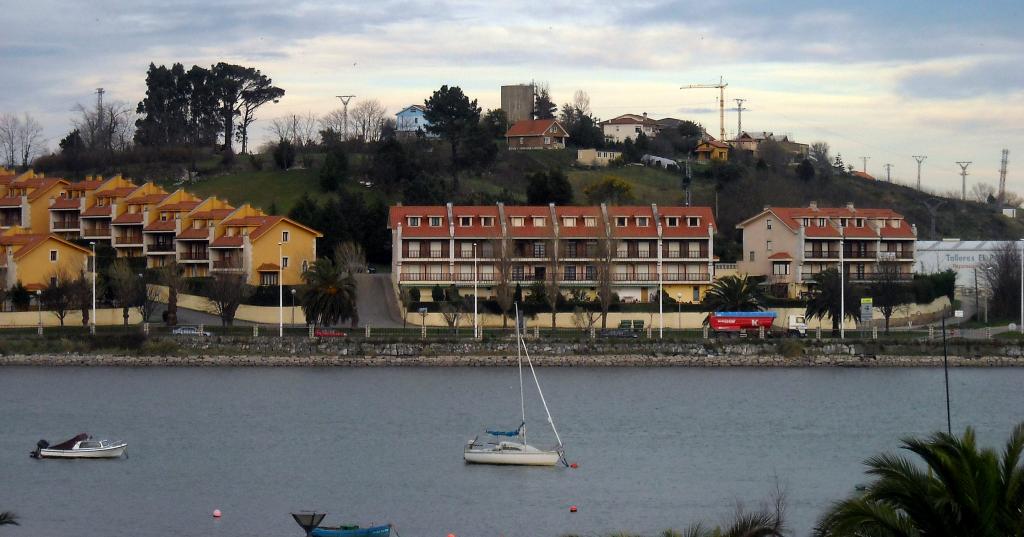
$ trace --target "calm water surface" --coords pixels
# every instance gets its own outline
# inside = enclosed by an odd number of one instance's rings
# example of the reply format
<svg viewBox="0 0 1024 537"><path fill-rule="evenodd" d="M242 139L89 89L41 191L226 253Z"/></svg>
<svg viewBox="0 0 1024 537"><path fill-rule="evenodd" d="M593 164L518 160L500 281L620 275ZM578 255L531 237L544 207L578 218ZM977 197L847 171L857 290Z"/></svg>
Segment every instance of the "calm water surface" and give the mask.
<svg viewBox="0 0 1024 537"><path fill-rule="evenodd" d="M289 510L326 509L329 522L394 522L403 536L556 536L569 532L594 535L620 530L651 533L702 519L716 520L728 515L738 502L754 507L780 484L788 495L790 527L805 536L824 507L863 481L861 461L876 452L895 449L901 435L945 428L942 371L915 369L541 369L541 380L570 457L580 469L465 466L460 455L464 442L487 427L516 427L519 417L518 385L515 369L241 369L0 368L0 510L16 510L24 524L3 533L13 536L103 535L162 536L300 536ZM1001 443L1024 414L1024 370L978 369L951 371L954 429L973 423L985 444ZM34 461L27 456L40 437L56 442L81 431L128 441L130 458L114 461ZM530 407L532 444L548 445L554 442L535 396ZM209 517L215 507L225 512L221 521Z"/></svg>

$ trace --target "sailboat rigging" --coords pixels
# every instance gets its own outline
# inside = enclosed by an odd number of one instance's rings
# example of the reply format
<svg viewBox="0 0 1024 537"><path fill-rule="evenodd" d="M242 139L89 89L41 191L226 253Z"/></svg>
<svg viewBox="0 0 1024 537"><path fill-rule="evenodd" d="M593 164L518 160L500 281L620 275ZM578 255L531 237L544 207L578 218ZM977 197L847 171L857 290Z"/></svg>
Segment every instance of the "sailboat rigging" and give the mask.
<svg viewBox="0 0 1024 537"><path fill-rule="evenodd" d="M464 458L467 463L509 465L523 465L552 466L560 462L567 465L564 454L564 447L553 420L522 335L519 313L517 304L516 309L516 326L515 335L516 339L521 402L522 420L518 428L512 431L486 430L487 434L493 437L515 438L517 440L501 440L482 442L477 437L469 441L464 450ZM524 355L546 414L547 420L557 441L557 447L547 450L537 448L526 443L526 426L525 393L523 377L523 361Z"/></svg>

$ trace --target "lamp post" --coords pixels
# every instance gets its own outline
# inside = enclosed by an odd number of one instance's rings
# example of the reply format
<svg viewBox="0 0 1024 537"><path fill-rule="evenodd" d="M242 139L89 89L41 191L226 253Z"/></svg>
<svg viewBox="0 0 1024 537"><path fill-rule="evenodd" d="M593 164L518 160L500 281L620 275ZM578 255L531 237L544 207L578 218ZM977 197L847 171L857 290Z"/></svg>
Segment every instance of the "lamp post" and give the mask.
<svg viewBox="0 0 1024 537"><path fill-rule="evenodd" d="M677 306L678 328L682 329L681 306L682 298L683 296L682 292L677 292Z"/></svg>
<svg viewBox="0 0 1024 537"><path fill-rule="evenodd" d="M659 314L659 339L663 339L664 326L663 297L664 293L663 288L663 268L659 258L658 267L658 292Z"/></svg>
<svg viewBox="0 0 1024 537"><path fill-rule="evenodd" d="M291 305L292 307L291 318L292 316L291 323L294 327L295 323L295 298L296 290L294 287L290 290L291 296Z"/></svg>
<svg viewBox="0 0 1024 537"><path fill-rule="evenodd" d="M474 318L473 322L474 330L474 338L479 338L480 336L479 330L478 309L478 279L477 264L478 260L477 255L477 244L475 241L472 245L473 251L473 275L474 297Z"/></svg>
<svg viewBox="0 0 1024 537"><path fill-rule="evenodd" d="M278 244L279 248L279 268L278 272L279 288L279 337L283 338L283 243L279 242Z"/></svg>
<svg viewBox="0 0 1024 537"><path fill-rule="evenodd" d="M840 338L845 339L845 285L844 266L844 241L842 231L841 232L839 243L839 263L840 285L840 307L839 316Z"/></svg>
<svg viewBox="0 0 1024 537"><path fill-rule="evenodd" d="M1021 243L1021 295L1020 318L1019 332L1024 335L1024 239L1019 239Z"/></svg>
<svg viewBox="0 0 1024 537"><path fill-rule="evenodd" d="M41 304L41 295L42 291L37 289L35 293L37 302L38 322L38 332L41 336L42 332L42 327Z"/></svg>
<svg viewBox="0 0 1024 537"><path fill-rule="evenodd" d="M96 290L97 270L96 245L95 241L90 241L90 245L92 252L92 310L90 320L90 325L91 333L95 334L96 322Z"/></svg>

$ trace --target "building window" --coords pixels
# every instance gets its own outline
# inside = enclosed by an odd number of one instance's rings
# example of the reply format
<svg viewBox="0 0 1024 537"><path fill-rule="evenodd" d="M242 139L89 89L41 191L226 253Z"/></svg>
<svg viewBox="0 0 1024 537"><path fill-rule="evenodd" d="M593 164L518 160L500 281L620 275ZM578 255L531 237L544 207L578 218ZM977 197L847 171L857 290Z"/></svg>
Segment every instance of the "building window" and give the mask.
<svg viewBox="0 0 1024 537"><path fill-rule="evenodd" d="M429 225L432 227L440 227L442 222L442 221L441 217L437 216L431 216L429 219Z"/></svg>
<svg viewBox="0 0 1024 537"><path fill-rule="evenodd" d="M700 221L699 217L687 217L687 223L688 227L697 227L700 225Z"/></svg>
<svg viewBox="0 0 1024 537"><path fill-rule="evenodd" d="M565 251L565 255L569 258L573 258L577 257L577 243L574 241L570 241L566 243Z"/></svg>
<svg viewBox="0 0 1024 537"><path fill-rule="evenodd" d="M533 279L538 281L545 280L546 274L546 267L540 266L536 266L534 269L534 274Z"/></svg>
<svg viewBox="0 0 1024 537"><path fill-rule="evenodd" d="M767 240L766 243L766 251L768 252L772 252L773 250L772 242L771 240Z"/></svg>
<svg viewBox="0 0 1024 537"><path fill-rule="evenodd" d="M755 260L755 252L753 251L749 251L749 262L754 262Z"/></svg>
<svg viewBox="0 0 1024 537"><path fill-rule="evenodd" d="M650 257L650 243L646 241L642 241L637 244L638 248L638 257L642 258L646 258Z"/></svg>
<svg viewBox="0 0 1024 537"><path fill-rule="evenodd" d="M592 265L587 265L585 268L585 278L588 280L596 280L596 266Z"/></svg>
<svg viewBox="0 0 1024 537"><path fill-rule="evenodd" d="M818 218L817 223L818 227L825 227L826 223L826 219L824 218Z"/></svg>
<svg viewBox="0 0 1024 537"><path fill-rule="evenodd" d="M576 266L570 265L565 267L564 280L569 281L576 281Z"/></svg>
<svg viewBox="0 0 1024 537"><path fill-rule="evenodd" d="M301 269L303 273L306 273L308 270L308 260L303 260L301 265Z"/></svg>
<svg viewBox="0 0 1024 537"><path fill-rule="evenodd" d="M616 226L619 227L623 227L627 226L627 217L616 217Z"/></svg>
<svg viewBox="0 0 1024 537"><path fill-rule="evenodd" d="M787 262L774 262L773 265L773 275L779 276L784 275L790 275L790 264Z"/></svg>
<svg viewBox="0 0 1024 537"><path fill-rule="evenodd" d="M628 256L628 247L626 241L618 241L616 248L616 257L624 258Z"/></svg>
<svg viewBox="0 0 1024 537"><path fill-rule="evenodd" d="M855 221L855 227L860 228L864 226L864 219L862 218L856 218Z"/></svg>
<svg viewBox="0 0 1024 537"><path fill-rule="evenodd" d="M56 287L58 282L58 281L57 277L51 276L49 280L49 286L52 287Z"/></svg>
<svg viewBox="0 0 1024 537"><path fill-rule="evenodd" d="M58 258L58 254L57 250L50 250L49 255L50 261L52 262L56 262Z"/></svg>
<svg viewBox="0 0 1024 537"><path fill-rule="evenodd" d="M637 226L640 227L648 227L649 219L646 217L637 217Z"/></svg>
<svg viewBox="0 0 1024 537"><path fill-rule="evenodd" d="M848 226L848 219L846 218L840 218L840 227L844 228Z"/></svg>
<svg viewBox="0 0 1024 537"><path fill-rule="evenodd" d="M408 223L409 227L419 227L420 225L420 217L408 217Z"/></svg>
<svg viewBox="0 0 1024 537"><path fill-rule="evenodd" d="M666 222L667 220L667 226L670 227L677 227L679 221L678 217L667 217Z"/></svg>
<svg viewBox="0 0 1024 537"><path fill-rule="evenodd" d="M282 231L281 237L281 241L285 243L289 241L290 237L290 232L288 231Z"/></svg>
<svg viewBox="0 0 1024 537"><path fill-rule="evenodd" d="M511 219L511 223L513 227L523 227L525 223L525 218L523 217L512 217Z"/></svg>
<svg viewBox="0 0 1024 537"><path fill-rule="evenodd" d="M533 217L532 220L532 225L535 227L545 227L546 223L546 219L543 217Z"/></svg>
<svg viewBox="0 0 1024 537"><path fill-rule="evenodd" d="M573 217L564 217L563 220L563 226L568 227L575 227L576 221L577 220Z"/></svg>
<svg viewBox="0 0 1024 537"><path fill-rule="evenodd" d="M804 218L803 217L802 222L803 227L809 227L810 225L810 218Z"/></svg>
<svg viewBox="0 0 1024 537"><path fill-rule="evenodd" d="M515 265L512 270L512 279L515 281L520 281L524 279L524 267L521 265Z"/></svg>
<svg viewBox="0 0 1024 537"><path fill-rule="evenodd" d="M273 286L278 284L278 274L275 272L260 272L260 285L265 286Z"/></svg>
<svg viewBox="0 0 1024 537"><path fill-rule="evenodd" d="M289 266L289 257L285 256L286 257L282 257L282 268L288 268Z"/></svg>
<svg viewBox="0 0 1024 537"><path fill-rule="evenodd" d="M461 256L464 258L473 257L474 254L473 249L473 244L469 242L463 242L460 244Z"/></svg>
<svg viewBox="0 0 1024 537"><path fill-rule="evenodd" d="M769 218L767 219L766 220L766 229L771 230L772 228L772 220L773 219Z"/></svg>
<svg viewBox="0 0 1024 537"><path fill-rule="evenodd" d="M481 217L481 223L483 227L493 227L494 223L494 218L492 217Z"/></svg>
<svg viewBox="0 0 1024 537"><path fill-rule="evenodd" d="M547 136L544 137L544 142L542 142L546 145L549 145L551 142L551 138Z"/></svg>
<svg viewBox="0 0 1024 537"><path fill-rule="evenodd" d="M410 241L407 243L408 251L408 257L420 257L420 243L417 241Z"/></svg>
<svg viewBox="0 0 1024 537"><path fill-rule="evenodd" d="M472 224L472 218L470 217L464 216L459 219L461 228L462 227L470 227Z"/></svg>
<svg viewBox="0 0 1024 537"><path fill-rule="evenodd" d="M592 217L584 217L584 223L585 227L596 227L596 218Z"/></svg>
<svg viewBox="0 0 1024 537"><path fill-rule="evenodd" d="M697 286L693 286L692 291L693 293L692 298L693 302L699 302L701 301L700 296L700 288Z"/></svg>
<svg viewBox="0 0 1024 537"><path fill-rule="evenodd" d="M545 257L545 243L541 242L533 242L533 257Z"/></svg>
<svg viewBox="0 0 1024 537"><path fill-rule="evenodd" d="M523 137L519 137L519 145L523 145L524 143L525 138Z"/></svg>

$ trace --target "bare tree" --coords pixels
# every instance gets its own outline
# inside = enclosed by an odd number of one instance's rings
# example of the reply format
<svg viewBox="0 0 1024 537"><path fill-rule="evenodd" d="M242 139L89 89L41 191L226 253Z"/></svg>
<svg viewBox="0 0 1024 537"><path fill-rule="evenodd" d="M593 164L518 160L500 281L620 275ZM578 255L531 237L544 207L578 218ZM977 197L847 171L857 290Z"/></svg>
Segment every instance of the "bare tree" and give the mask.
<svg viewBox="0 0 1024 537"><path fill-rule="evenodd" d="M996 200L997 190L993 185L986 183L974 183L968 193L969 198L980 203L988 203L992 200Z"/></svg>
<svg viewBox="0 0 1024 537"><path fill-rule="evenodd" d="M169 326L173 326L177 324L177 299L179 292L185 287L185 280L181 269L179 265L175 263L170 263L160 269L159 276L160 283L168 288L168 297L165 323Z"/></svg>
<svg viewBox="0 0 1024 537"><path fill-rule="evenodd" d="M512 277L513 267L513 246L511 238L504 237L492 239L492 247L494 258L495 295L496 301L502 313L503 328L507 328L508 317L513 305L515 291Z"/></svg>
<svg viewBox="0 0 1024 537"><path fill-rule="evenodd" d="M42 135L43 129L42 125L31 116L26 113L18 126L16 134L16 142L19 156L21 160L21 166L27 168L34 157L41 153L42 147L44 140Z"/></svg>
<svg viewBox="0 0 1024 537"><path fill-rule="evenodd" d="M881 260L877 266L877 272L871 285L869 291L873 299L875 307L878 307L885 320L885 333L889 332L891 317L897 307L908 302L912 299L912 294L907 282L902 276L898 262L891 260Z"/></svg>
<svg viewBox="0 0 1024 537"><path fill-rule="evenodd" d="M87 277L85 272L71 282L69 286L68 292L72 302L72 309L81 311L82 326L87 326L89 323L92 301L92 296L91 279L91 275Z"/></svg>
<svg viewBox="0 0 1024 537"><path fill-rule="evenodd" d="M64 326L66 317L74 308L74 302L72 294L72 284L74 279L69 272L62 268L58 268L51 273L49 278L51 283L42 291L41 300L44 307L59 320L60 326Z"/></svg>
<svg viewBox="0 0 1024 537"><path fill-rule="evenodd" d="M551 236L548 240L547 272L544 282L545 294L545 298L551 312L551 327L556 329L556 318L558 301L561 296L560 277L559 271L560 267L559 242L556 230L558 230L554 221L551 227Z"/></svg>
<svg viewBox="0 0 1024 537"><path fill-rule="evenodd" d="M995 318L1010 319L1014 318L1019 311L1020 305L1020 291L1021 266L1019 245L1010 242L992 254L984 268L980 271L991 293L990 310Z"/></svg>
<svg viewBox="0 0 1024 537"><path fill-rule="evenodd" d="M128 326L130 309L137 306L138 301L142 295L139 288L144 285L141 274L137 275L132 270L126 259L122 258L115 260L108 269L107 283L118 307L122 309L124 327Z"/></svg>
<svg viewBox="0 0 1024 537"><path fill-rule="evenodd" d="M217 315L221 318L222 326L232 326L239 305L247 298L251 291L246 283L244 275L232 273L218 273L206 286L207 301L212 305Z"/></svg>
<svg viewBox="0 0 1024 537"><path fill-rule="evenodd" d="M158 288L154 285L149 285L144 282L140 282L140 284L137 288L139 295L137 299L136 307L143 321L148 323L155 312L159 305L159 298L160 294Z"/></svg>
<svg viewBox="0 0 1024 537"><path fill-rule="evenodd" d="M130 145L134 134L134 109L127 104L119 101L105 103L99 98L95 107L91 108L78 104L76 109L80 117L72 120L72 124L79 132L85 146L92 150L100 150L110 152L127 149Z"/></svg>
<svg viewBox="0 0 1024 537"><path fill-rule="evenodd" d="M614 300L613 287L613 272L615 249L615 241L610 223L603 219L604 233L597 239L595 257L596 263L597 291L601 312L601 324L603 329L607 327L607 316Z"/></svg>
<svg viewBox="0 0 1024 537"><path fill-rule="evenodd" d="M379 140L387 113L387 109L376 99L371 99L358 102L350 111L349 118L349 124L353 126L358 137L367 142L371 142Z"/></svg>
<svg viewBox="0 0 1024 537"><path fill-rule="evenodd" d="M17 137L20 124L20 120L17 115L10 113L0 114L0 149L2 152L3 164L12 168L16 165L17 147Z"/></svg>
<svg viewBox="0 0 1024 537"><path fill-rule="evenodd" d="M1012 207L1020 207L1024 203L1024 199L1018 194L1014 192L1009 191L1005 191L1004 196L1003 202L1005 206Z"/></svg>
<svg viewBox="0 0 1024 537"><path fill-rule="evenodd" d="M367 264L365 251L362 245L351 241L347 241L339 244L335 249L334 254L334 263L345 272L350 274L367 273Z"/></svg>
<svg viewBox="0 0 1024 537"><path fill-rule="evenodd" d="M339 134L341 139L345 140L344 125L345 127L344 111L341 109L335 109L320 117L320 126L322 130L328 130Z"/></svg>
<svg viewBox="0 0 1024 537"><path fill-rule="evenodd" d="M316 128L318 120L315 114L310 112L305 115L294 114L274 119L268 127L269 131L280 140L286 140L292 143L296 148L306 148L315 143Z"/></svg>
<svg viewBox="0 0 1024 537"><path fill-rule="evenodd" d="M815 142L810 147L808 157L813 163L818 175L825 178L831 177L833 170L833 162L831 158L829 145L825 142Z"/></svg>
<svg viewBox="0 0 1024 537"><path fill-rule="evenodd" d="M589 96L583 89L579 89L575 91L572 105L579 116L587 116L591 115L590 100Z"/></svg>

